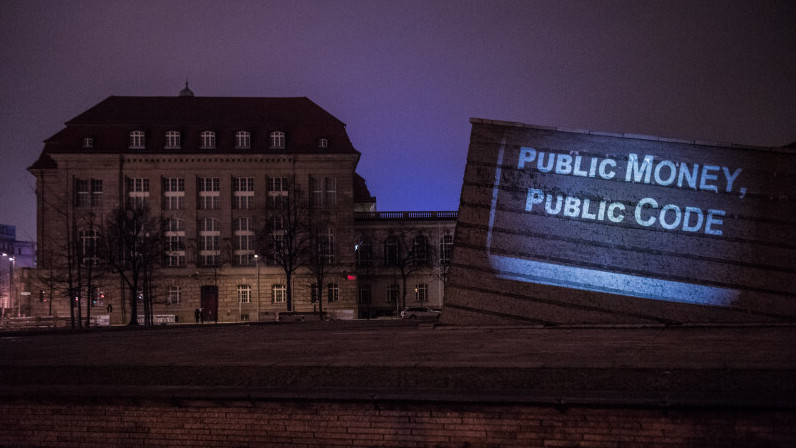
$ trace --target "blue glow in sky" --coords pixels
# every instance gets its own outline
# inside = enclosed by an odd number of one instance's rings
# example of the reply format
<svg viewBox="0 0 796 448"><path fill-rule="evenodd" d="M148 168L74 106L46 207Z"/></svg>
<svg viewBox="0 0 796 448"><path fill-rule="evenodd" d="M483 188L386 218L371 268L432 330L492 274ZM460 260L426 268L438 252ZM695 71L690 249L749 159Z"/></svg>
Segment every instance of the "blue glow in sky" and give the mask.
<svg viewBox="0 0 796 448"><path fill-rule="evenodd" d="M197 96L306 96L346 123L353 144L363 153L358 169L383 210L457 210L472 117L557 126L780 147L796 140L796 27L796 3L789 1L491 1L179 1L0 1L0 223L16 225L19 239L35 239L34 179L24 170L39 156L44 140L62 129L63 123L111 95L176 96L187 78Z"/></svg>

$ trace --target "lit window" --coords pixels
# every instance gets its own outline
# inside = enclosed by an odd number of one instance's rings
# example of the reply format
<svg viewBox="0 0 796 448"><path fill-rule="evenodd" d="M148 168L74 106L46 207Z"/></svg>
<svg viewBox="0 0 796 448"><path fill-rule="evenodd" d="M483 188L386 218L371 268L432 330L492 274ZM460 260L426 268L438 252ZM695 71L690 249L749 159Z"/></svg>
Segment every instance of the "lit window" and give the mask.
<svg viewBox="0 0 796 448"><path fill-rule="evenodd" d="M180 132L176 131L166 131L166 138L165 149L178 149L181 145Z"/></svg>
<svg viewBox="0 0 796 448"><path fill-rule="evenodd" d="M269 149L285 149L285 133L281 131L274 131L270 133L270 142Z"/></svg>
<svg viewBox="0 0 796 448"><path fill-rule="evenodd" d="M319 148L323 149L328 148L328 139L324 138L322 138L318 140L318 148Z"/></svg>
<svg viewBox="0 0 796 448"><path fill-rule="evenodd" d="M239 303L251 303L251 286L247 285L237 285L237 295Z"/></svg>
<svg viewBox="0 0 796 448"><path fill-rule="evenodd" d="M216 136L215 132L211 131L204 131L200 133L201 143L201 149L214 149L216 146Z"/></svg>
<svg viewBox="0 0 796 448"><path fill-rule="evenodd" d="M145 132L138 130L134 131L131 131L129 135L129 149L143 149L145 146Z"/></svg>
<svg viewBox="0 0 796 448"><path fill-rule="evenodd" d="M249 149L251 144L251 140L250 133L246 131L237 131L235 134L235 149Z"/></svg>
<svg viewBox="0 0 796 448"><path fill-rule="evenodd" d="M94 139L92 138L88 138L88 137L82 139L82 147L85 148L93 148L94 146Z"/></svg>

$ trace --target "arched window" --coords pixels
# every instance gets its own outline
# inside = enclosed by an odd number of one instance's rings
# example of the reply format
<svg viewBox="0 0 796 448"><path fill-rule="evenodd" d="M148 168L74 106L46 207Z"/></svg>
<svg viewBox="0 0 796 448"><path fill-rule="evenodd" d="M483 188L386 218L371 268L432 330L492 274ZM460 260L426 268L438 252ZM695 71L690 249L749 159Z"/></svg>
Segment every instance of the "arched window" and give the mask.
<svg viewBox="0 0 796 448"><path fill-rule="evenodd" d="M285 133L281 131L274 131L270 133L270 140L269 149L285 149Z"/></svg>
<svg viewBox="0 0 796 448"><path fill-rule="evenodd" d="M249 132L245 131L237 131L235 134L235 149L249 149L251 146L251 137Z"/></svg>
<svg viewBox="0 0 796 448"><path fill-rule="evenodd" d="M130 132L129 137L129 149L143 149L145 146L145 133L139 130L135 130Z"/></svg>
<svg viewBox="0 0 796 448"><path fill-rule="evenodd" d="M178 149L181 145L180 132L176 131L167 131L165 136L166 138L165 145L165 149Z"/></svg>
<svg viewBox="0 0 796 448"><path fill-rule="evenodd" d="M212 131L202 131L200 135L201 149L214 149L216 146L216 133Z"/></svg>

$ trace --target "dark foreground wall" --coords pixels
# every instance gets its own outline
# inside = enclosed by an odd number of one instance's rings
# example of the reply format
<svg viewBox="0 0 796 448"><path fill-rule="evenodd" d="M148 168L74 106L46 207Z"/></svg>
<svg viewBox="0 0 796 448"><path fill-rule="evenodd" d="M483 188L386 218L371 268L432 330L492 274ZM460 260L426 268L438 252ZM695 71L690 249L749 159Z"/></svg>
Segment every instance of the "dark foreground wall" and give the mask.
<svg viewBox="0 0 796 448"><path fill-rule="evenodd" d="M454 257L447 288L443 318L446 323L505 323L562 324L597 323L628 324L663 323L792 322L796 320L796 248L792 236L796 231L796 152L792 149L743 147L633 135L572 131L474 119L457 223Z"/></svg>
<svg viewBox="0 0 796 448"><path fill-rule="evenodd" d="M20 401L0 403L0 446L7 447L257 447L312 447L345 446L400 447L535 447L565 446L630 448L640 447L796 447L796 416L791 412L761 409L720 409L698 408L687 409L635 408L627 409L586 407L441 403L287 401L213 400L162 400L130 402L56 403Z"/></svg>

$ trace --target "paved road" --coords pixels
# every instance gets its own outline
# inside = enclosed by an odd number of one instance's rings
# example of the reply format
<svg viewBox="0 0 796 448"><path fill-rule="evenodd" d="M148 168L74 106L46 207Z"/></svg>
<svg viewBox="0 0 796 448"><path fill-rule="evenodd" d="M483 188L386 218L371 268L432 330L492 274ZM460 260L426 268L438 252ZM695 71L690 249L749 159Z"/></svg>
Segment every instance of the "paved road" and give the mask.
<svg viewBox="0 0 796 448"><path fill-rule="evenodd" d="M115 328L76 332L0 333L0 397L35 396L95 397L99 396L162 397L231 397L430 400L671 405L772 406L796 409L796 326L535 328L529 327L451 327L388 321L343 321L236 325L190 325L150 328Z"/></svg>

